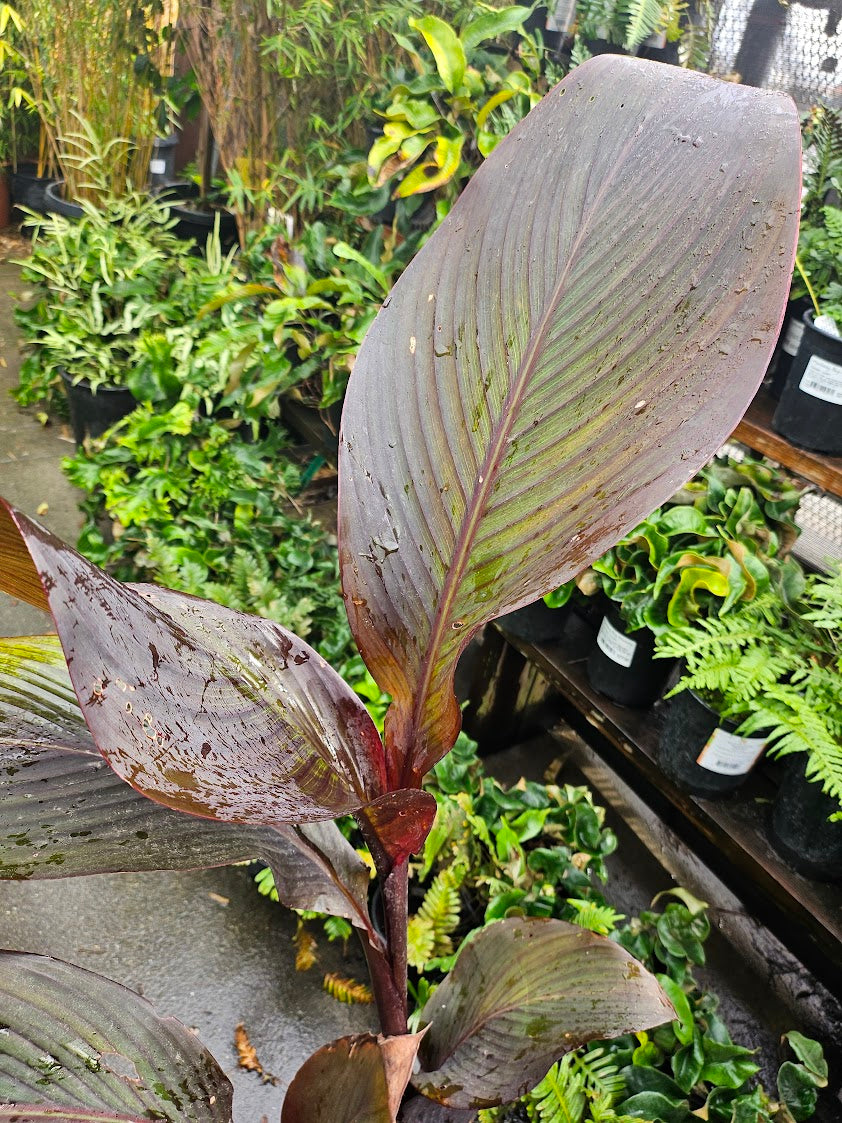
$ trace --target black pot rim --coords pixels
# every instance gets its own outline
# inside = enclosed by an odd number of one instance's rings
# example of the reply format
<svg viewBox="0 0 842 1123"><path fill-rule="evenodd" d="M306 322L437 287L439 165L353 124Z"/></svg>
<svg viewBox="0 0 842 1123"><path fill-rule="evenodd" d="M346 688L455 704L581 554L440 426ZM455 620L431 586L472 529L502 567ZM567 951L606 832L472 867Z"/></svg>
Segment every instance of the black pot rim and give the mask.
<svg viewBox="0 0 842 1123"><path fill-rule="evenodd" d="M814 309L811 307L802 313L802 319L807 328L817 334L824 339L832 341L842 347L842 338L831 333L816 325L814 321L815 317Z"/></svg>
<svg viewBox="0 0 842 1123"><path fill-rule="evenodd" d="M99 383L94 390L91 385L90 380L84 377L76 380L67 370L61 369L59 373L65 385L69 389L81 389L93 395L101 392L112 393L121 393L132 394L126 385L107 383Z"/></svg>

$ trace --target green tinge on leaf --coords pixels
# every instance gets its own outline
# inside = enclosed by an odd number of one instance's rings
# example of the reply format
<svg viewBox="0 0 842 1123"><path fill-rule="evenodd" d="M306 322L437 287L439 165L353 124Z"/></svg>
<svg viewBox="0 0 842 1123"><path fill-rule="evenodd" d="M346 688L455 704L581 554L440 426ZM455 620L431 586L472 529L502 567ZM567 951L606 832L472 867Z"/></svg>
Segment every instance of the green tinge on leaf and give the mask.
<svg viewBox="0 0 842 1123"><path fill-rule="evenodd" d="M421 1049L422 1072L413 1077L413 1085L427 1097L456 1108L489 1107L514 1099L536 1085L559 1056L591 1040L644 1029L674 1018L675 1012L655 978L613 941L556 919L510 918L486 926L464 944L454 967L425 1006L422 1017L430 1032Z"/></svg>
<svg viewBox="0 0 842 1123"><path fill-rule="evenodd" d="M4 951L0 955L0 999L4 1029L15 1048L0 1050L0 1102L11 1104L51 1104L110 1111L133 1118L168 1120L172 1123L231 1123L232 1085L196 1036L173 1018L160 1017L149 1002L120 985L91 972L48 957Z"/></svg>

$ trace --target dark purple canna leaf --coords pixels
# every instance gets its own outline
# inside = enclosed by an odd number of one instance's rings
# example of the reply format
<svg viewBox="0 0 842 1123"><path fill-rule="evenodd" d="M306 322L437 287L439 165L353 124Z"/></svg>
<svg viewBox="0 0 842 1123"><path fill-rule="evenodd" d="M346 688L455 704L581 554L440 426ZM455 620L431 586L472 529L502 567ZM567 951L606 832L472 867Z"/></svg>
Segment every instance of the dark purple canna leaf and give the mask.
<svg viewBox="0 0 842 1123"><path fill-rule="evenodd" d="M80 1107L65 1107L47 1104L16 1105L0 1105L0 1123L149 1123L149 1119L129 1116L110 1111L101 1111Z"/></svg>
<svg viewBox="0 0 842 1123"><path fill-rule="evenodd" d="M340 443L340 550L344 593L354 634L375 680L395 698L386 722L390 788L411 787L452 746L461 720L451 684L457 659L482 623L530 602L582 569L666 498L712 455L740 418L767 368L787 297L796 238L800 183L798 118L790 99L636 59L602 55L575 69L494 151L387 298L357 357L345 402Z"/></svg>
<svg viewBox="0 0 842 1123"><path fill-rule="evenodd" d="M0 640L0 879L54 878L103 872L194 869L260 858L271 865L281 901L289 907L317 910L344 917L373 936L367 905L369 870L332 822L276 827L224 823L179 813L140 795L109 769L85 727L57 636Z"/></svg>
<svg viewBox="0 0 842 1123"><path fill-rule="evenodd" d="M430 1028L421 1048L422 1072L413 1077L413 1085L428 1097L456 1108L489 1107L512 1101L537 1084L560 1056L594 1039L613 1037L650 1028L676 1016L657 980L615 942L557 919L514 918L496 922L477 932L461 950L455 966L425 1005L422 1017Z"/></svg>
<svg viewBox="0 0 842 1123"><path fill-rule="evenodd" d="M418 789L405 789L387 793L358 812L357 816L371 845L384 851L383 868L404 862L422 847L435 818L437 807L435 797L429 793Z"/></svg>
<svg viewBox="0 0 842 1123"><path fill-rule="evenodd" d="M48 957L15 952L0 952L0 1020L4 1029L0 1044L0 1103L25 1105L28 1114L36 1104L106 1112L106 1119L132 1118L170 1120L174 1123L230 1123L232 1092L230 1082L196 1036L173 1018L159 1016L149 1002L120 985L91 972ZM74 1111L66 1118L85 1119Z"/></svg>
<svg viewBox="0 0 842 1123"><path fill-rule="evenodd" d="M390 1037L362 1034L341 1038L320 1049L308 1059L296 1074L290 1085L283 1105L281 1123L395 1123L398 1108L409 1079L420 1041L424 1032Z"/></svg>
<svg viewBox="0 0 842 1123"><path fill-rule="evenodd" d="M277 624L153 586L122 586L42 528L6 504L0 507L0 590L14 592L33 585L30 571L37 571L57 627L77 696L96 745L117 774L144 794L174 809L221 820L262 824L319 821L353 811L384 793L385 779L383 748L375 727L361 701L316 652Z"/></svg>

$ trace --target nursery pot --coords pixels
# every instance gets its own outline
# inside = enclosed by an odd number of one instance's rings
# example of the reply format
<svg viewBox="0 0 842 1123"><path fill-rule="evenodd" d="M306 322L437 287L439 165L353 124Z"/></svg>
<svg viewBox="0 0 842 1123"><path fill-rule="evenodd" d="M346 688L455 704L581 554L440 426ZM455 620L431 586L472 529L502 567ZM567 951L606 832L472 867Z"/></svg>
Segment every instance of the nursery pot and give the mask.
<svg viewBox="0 0 842 1123"><path fill-rule="evenodd" d="M174 178L176 150L179 138L175 132L166 137L156 137L153 142L149 166L148 183L153 187L165 184Z"/></svg>
<svg viewBox="0 0 842 1123"><path fill-rule="evenodd" d="M682 788L692 794L709 798L729 792L740 786L763 751L765 739L761 737L737 737L734 733L738 723L723 718L697 695L686 690L668 700L659 741L659 763L664 773Z"/></svg>
<svg viewBox="0 0 842 1123"><path fill-rule="evenodd" d="M772 420L773 429L794 443L812 450L833 455L842 455L842 341L815 326L811 311L803 315L804 332L781 393L780 401Z"/></svg>
<svg viewBox="0 0 842 1123"><path fill-rule="evenodd" d="M83 208L76 203L66 201L64 197L65 180L57 180L49 183L45 190L45 204L47 212L60 215L67 218L78 219L82 217L84 213Z"/></svg>
<svg viewBox="0 0 842 1123"><path fill-rule="evenodd" d="M2 229L10 224L11 218L11 196L9 180L5 168L0 168L0 229Z"/></svg>
<svg viewBox="0 0 842 1123"><path fill-rule="evenodd" d="M619 612L612 604L604 615L587 661L588 679L595 690L615 702L628 706L645 707L654 702L663 688L673 664L668 660L653 659L654 635L647 627L628 632Z"/></svg>
<svg viewBox="0 0 842 1123"><path fill-rule="evenodd" d="M828 822L829 815L840 809L838 803L823 792L821 784L807 780L802 759L794 757L789 763L772 810L771 824L773 845L797 871L819 880L836 880L842 878L842 821Z"/></svg>
<svg viewBox="0 0 842 1123"><path fill-rule="evenodd" d="M81 448L86 437L99 437L114 424L136 408L137 401L128 388L102 385L94 391L87 380L82 380L74 385L70 375L63 371L61 375L67 396L71 425L77 446Z"/></svg>
<svg viewBox="0 0 842 1123"><path fill-rule="evenodd" d="M778 341L764 384L765 389L777 400L781 398L781 393L804 333L804 313L812 307L808 299L800 298L789 302Z"/></svg>
<svg viewBox="0 0 842 1123"><path fill-rule="evenodd" d="M502 628L513 636L529 643L545 643L559 640L569 616L569 603L559 608L549 608L542 599L498 618L498 622Z"/></svg>
<svg viewBox="0 0 842 1123"><path fill-rule="evenodd" d="M198 185L191 182L168 182L154 189L169 206L171 216L177 220L172 233L185 240L191 239L195 241L199 252L203 252L208 238L213 231L216 218L219 219L220 242L223 250L227 252L238 242L236 219L232 212L224 208L203 209L197 204L201 197L201 191Z"/></svg>
<svg viewBox="0 0 842 1123"><path fill-rule="evenodd" d="M25 207L39 213L47 213L45 194L47 187L54 181L48 177L42 177L37 174L37 163L20 163L11 173L10 180L12 201L17 206Z"/></svg>

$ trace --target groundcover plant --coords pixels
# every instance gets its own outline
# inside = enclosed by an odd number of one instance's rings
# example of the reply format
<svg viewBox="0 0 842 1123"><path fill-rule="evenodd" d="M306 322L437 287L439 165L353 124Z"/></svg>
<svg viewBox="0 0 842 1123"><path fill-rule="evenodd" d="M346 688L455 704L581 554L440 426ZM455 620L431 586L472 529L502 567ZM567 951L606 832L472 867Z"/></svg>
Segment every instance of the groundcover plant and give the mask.
<svg viewBox="0 0 842 1123"><path fill-rule="evenodd" d="M800 189L798 120L789 100L636 59L602 56L575 70L500 144L386 300L354 365L340 433L339 545L344 597L354 636L378 685L393 697L382 740L361 702L317 653L279 625L158 587L121 585L9 505L0 508L0 588L51 611L59 637L6 644L2 660L5 876L58 876L107 870L193 867L259 855L271 862L282 901L346 917L358 930L368 960L382 1031L327 1044L302 1066L286 1093L283 1123L386 1123L396 1118L408 1081L429 1100L459 1110L505 1103L536 1083L559 1056L581 1043L663 1023L674 1014L657 982L617 944L555 919L509 918L488 926L471 939L423 1011L421 1032L406 1032L406 894L408 857L423 844L436 808L420 779L453 746L461 720L452 680L459 655L483 623L536 599L583 568L665 499L710 457L738 419L763 375L779 328L792 266ZM17 1117L228 1119L231 1092L211 1057L115 984L46 958L9 953L0 969L2 1020L14 1035L13 1051L0 1042L0 1095ZM375 861L385 909L381 927L368 915L368 874L330 820L354 814ZM115 790L124 802L103 811ZM148 838L135 847L139 819Z"/></svg>

